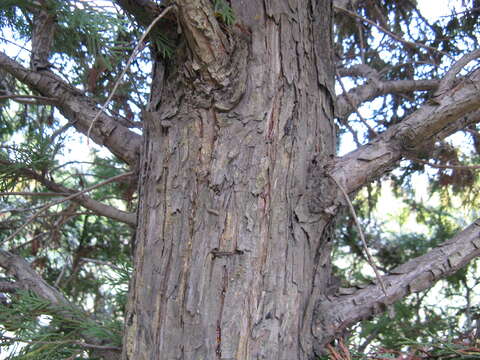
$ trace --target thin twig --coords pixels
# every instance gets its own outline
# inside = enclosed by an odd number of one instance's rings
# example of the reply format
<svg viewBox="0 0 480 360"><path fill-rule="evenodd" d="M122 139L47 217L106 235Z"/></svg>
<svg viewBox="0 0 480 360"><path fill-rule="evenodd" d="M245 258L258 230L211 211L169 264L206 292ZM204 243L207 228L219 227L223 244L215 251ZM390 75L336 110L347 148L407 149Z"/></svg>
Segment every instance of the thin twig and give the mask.
<svg viewBox="0 0 480 360"><path fill-rule="evenodd" d="M9 251L14 253L18 251L20 249L30 244L34 241L38 239L46 236L52 233L50 232L43 232L35 236L31 239L27 241L20 244L19 245L9 249Z"/></svg>
<svg viewBox="0 0 480 360"><path fill-rule="evenodd" d="M365 125L370 133L369 135L374 135L374 136L378 135L376 133L371 126L367 123L366 119L362 116L359 110L355 105L344 85L339 73L337 69L336 72L337 79L347 100L347 101L357 114L362 123Z"/></svg>
<svg viewBox="0 0 480 360"><path fill-rule="evenodd" d="M21 226L12 234L4 240L4 244L5 243L11 240L23 230L29 224L46 210L51 207L67 201L86 193L97 188L118 180L125 177L133 175L134 173L133 171L129 172L112 177L104 181L89 187L62 199L55 201L49 203L40 208L40 210L33 215Z"/></svg>
<svg viewBox="0 0 480 360"><path fill-rule="evenodd" d="M0 196L67 196L71 194L72 193L65 193L47 192L0 192Z"/></svg>
<svg viewBox="0 0 480 360"><path fill-rule="evenodd" d="M31 53L31 50L19 44L4 37L0 37L0 40L7 42L13 45L18 47L23 50L28 52Z"/></svg>
<svg viewBox="0 0 480 360"><path fill-rule="evenodd" d="M87 143L88 143L90 136L91 131L95 122L97 121L101 114L101 113L105 111L109 103L113 97L120 83L127 71L131 64L133 60L138 54L141 50L140 49L145 39L149 33L160 19L164 17L167 13L173 6L171 5L166 7L162 13L156 18L155 18L142 35L131 55L127 62L125 67L115 83L113 88L110 94L101 108L97 113L91 123L88 129L87 134Z"/></svg>
<svg viewBox="0 0 480 360"><path fill-rule="evenodd" d="M361 20L375 27L379 30L388 35L395 40L411 47L421 47L426 49L432 51L439 53L450 58L450 55L442 51L430 46L419 43L406 40L389 30L377 24L373 21L357 14L353 12L342 7L335 6L336 9L345 13L351 16Z"/></svg>
<svg viewBox="0 0 480 360"><path fill-rule="evenodd" d="M47 104L52 105L57 103L57 99L48 97L33 95L28 95L12 94L10 95L0 95L0 100L9 99L25 104L32 104L37 105L41 103L43 104ZM31 101L28 99L33 99L38 101Z"/></svg>
<svg viewBox="0 0 480 360"><path fill-rule="evenodd" d="M54 287L59 288L60 281L62 280L65 274L67 267L67 265L64 265L62 268L62 269L54 284Z"/></svg>
<svg viewBox="0 0 480 360"><path fill-rule="evenodd" d="M427 165L434 168L443 169L448 169L469 170L476 170L480 169L480 165L452 165L438 164L434 164L424 160L413 157L407 157L407 159L416 162Z"/></svg>
<svg viewBox="0 0 480 360"><path fill-rule="evenodd" d="M121 347L106 345L98 345L85 343L81 341L64 340L62 341L45 341L29 340L16 337L14 339L13 337L1 336L0 339L1 340L13 341L25 343L46 344L71 344L80 346L84 348L98 349L102 350L106 350L121 351Z"/></svg>
<svg viewBox="0 0 480 360"><path fill-rule="evenodd" d="M98 260L96 259L86 258L83 257L79 259L83 262L88 262L100 265L103 265L111 267L113 269L117 270L121 270L121 268L117 266L110 262L106 261Z"/></svg>
<svg viewBox="0 0 480 360"><path fill-rule="evenodd" d="M367 261L372 268L379 283L385 295L388 296L386 287L382 279L377 267L374 262L373 258L368 247L361 227L359 221L352 203L346 191L335 178L331 174L327 174L333 181L341 191L345 198L356 225L358 229L359 235L361 239L364 250L367 256Z"/></svg>

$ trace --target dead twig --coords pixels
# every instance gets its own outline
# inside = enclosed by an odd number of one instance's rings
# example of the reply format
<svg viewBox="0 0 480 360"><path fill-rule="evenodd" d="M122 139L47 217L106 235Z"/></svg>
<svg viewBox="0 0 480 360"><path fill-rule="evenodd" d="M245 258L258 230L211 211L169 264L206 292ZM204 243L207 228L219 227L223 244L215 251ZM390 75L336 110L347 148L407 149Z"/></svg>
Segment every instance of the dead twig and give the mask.
<svg viewBox="0 0 480 360"><path fill-rule="evenodd" d="M369 132L369 135L372 135L376 137L377 135L373 128L370 126L366 120L361 114L359 110L355 105L345 87L338 71L337 69L336 73L337 79L347 100L347 101L357 114L360 120L367 128ZM345 122L347 122L346 119Z"/></svg>
<svg viewBox="0 0 480 360"><path fill-rule="evenodd" d="M43 104L53 105L57 103L57 99L48 97L33 95L28 95L12 94L10 95L0 95L0 100L9 99L10 99L23 104L30 104L34 105Z"/></svg>
<svg viewBox="0 0 480 360"><path fill-rule="evenodd" d="M97 113L91 123L88 129L87 134L87 144L90 137L90 134L94 124L98 119L100 117L101 113L105 111L109 103L113 97L120 83L127 71L131 64L133 60L140 52L145 39L150 32L159 20L164 17L173 6L172 4L164 9L162 13L156 18L155 18L142 35L128 60L126 65L122 72L116 81L112 90L110 94L101 108Z"/></svg>
<svg viewBox="0 0 480 360"><path fill-rule="evenodd" d="M353 12L342 7L335 6L336 9L345 13L352 17L359 19L375 27L382 32L386 34L395 40L410 47L420 47L432 51L439 53L450 58L450 55L442 51L430 46L406 40L389 30L377 24L373 21L357 14Z"/></svg>
<svg viewBox="0 0 480 360"><path fill-rule="evenodd" d="M70 193L66 193L48 192L0 192L0 196L45 196L49 197L50 196L54 197L57 196L66 196L70 195Z"/></svg>
<svg viewBox="0 0 480 360"><path fill-rule="evenodd" d="M385 284L382 279L378 269L375 263L368 247L360 224L353 205L346 191L335 178L331 174L327 174L333 181L341 191L344 196L355 223L357 227L362 243L365 252L367 256L367 261L372 268L385 296L387 296L387 290Z"/></svg>
<svg viewBox="0 0 480 360"><path fill-rule="evenodd" d="M431 163L428 161L424 160L413 157L407 157L408 160L419 163L424 164L431 167L441 169L448 169L469 170L476 170L480 169L480 165L456 165L436 164Z"/></svg>

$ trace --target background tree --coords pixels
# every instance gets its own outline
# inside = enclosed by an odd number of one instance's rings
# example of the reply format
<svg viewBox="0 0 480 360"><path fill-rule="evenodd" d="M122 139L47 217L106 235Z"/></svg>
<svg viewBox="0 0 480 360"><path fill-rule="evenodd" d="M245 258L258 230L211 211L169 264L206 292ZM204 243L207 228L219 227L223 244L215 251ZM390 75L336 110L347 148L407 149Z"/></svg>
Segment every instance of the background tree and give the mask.
<svg viewBox="0 0 480 360"><path fill-rule="evenodd" d="M424 328L441 337L444 327L464 313L466 332L475 326L473 275L468 276L467 264L480 254L479 226L470 212L459 224L452 209L457 202L474 209L477 191L475 167L480 109L478 58L478 4L465 4L461 12L429 24L412 1L267 1L180 0L169 2L130 0L107 1L4 1L0 6L1 51L1 127L2 245L0 265L6 271L0 285L3 294L0 321L4 326L3 346L24 345L15 351L15 358L194 359L311 359L324 353L327 345L361 320L386 311L411 325L411 340L431 339ZM381 193L377 181L389 176L396 194L427 229L423 235L388 233L371 217ZM466 294L467 306L454 314L441 314L425 305L426 289L453 274L448 290ZM361 353L373 340L399 350L398 327L381 317L354 330L366 339L358 342ZM382 277L368 277L360 271L368 261L355 223L346 194L357 199L356 205ZM415 197L412 176L425 171L431 178L431 192L440 194L439 208L431 208ZM102 147L86 159L74 160L76 154L66 155L80 132ZM349 135L358 148L338 157L339 139ZM457 148L447 137L459 133L472 143ZM366 117L363 105L370 103L373 109ZM342 260L332 267L333 254ZM335 76L340 94L334 94ZM348 262L351 271L340 270ZM127 301L126 284L131 275Z"/></svg>

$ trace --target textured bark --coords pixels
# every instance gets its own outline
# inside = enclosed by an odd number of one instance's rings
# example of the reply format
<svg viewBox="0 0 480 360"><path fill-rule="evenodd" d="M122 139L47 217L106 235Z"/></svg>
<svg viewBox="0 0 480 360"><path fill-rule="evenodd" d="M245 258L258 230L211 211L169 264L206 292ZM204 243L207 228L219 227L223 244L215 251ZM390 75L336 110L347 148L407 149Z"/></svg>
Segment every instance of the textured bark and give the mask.
<svg viewBox="0 0 480 360"><path fill-rule="evenodd" d="M53 13L45 8L33 9L34 18L33 16L32 43L32 48L30 64L31 69L36 70L47 69L50 67L49 60L54 39L55 27L55 17Z"/></svg>
<svg viewBox="0 0 480 360"><path fill-rule="evenodd" d="M331 301L336 287L330 283L333 217L344 202L331 176L350 193L395 167L400 159L418 151L464 126L478 121L480 102L478 95L479 72L459 81L406 82L370 84L351 93L360 102L387 92L442 88L442 92L402 122L386 131L369 144L341 158L335 158L335 129L333 123L333 75L331 32L332 7L330 1L260 0L231 2L239 22L227 31L217 20L207 1L179 0L175 4L184 42L168 65L157 62L154 67L151 101L143 115L145 127L141 166L134 277L131 284L122 359L126 360L179 359L312 359L338 332L411 292L415 280L424 288L472 258L468 253L476 243L454 248L442 262L455 264L429 278L432 255L417 261L425 261L425 269L389 279L391 297L378 303L378 286ZM368 304L357 299L366 296L371 300Z"/></svg>
<svg viewBox="0 0 480 360"><path fill-rule="evenodd" d="M347 118L357 107L363 103L374 99L380 96L388 94L402 94L409 93L416 91L435 90L438 86L440 80L400 80L386 81L374 80L365 85L357 87L345 94L338 97L335 109L335 116L341 118Z"/></svg>
<svg viewBox="0 0 480 360"><path fill-rule="evenodd" d="M334 139L332 87L334 75L331 52L331 5L329 1L231 1L239 22L226 37L221 37L206 6L203 14L188 1L180 2L180 21L191 25L183 28L189 44L175 62L180 66L166 69L170 76L164 81L162 101L152 102L145 114L145 143L140 182L140 200L135 258L135 274L131 289L124 346L123 359L307 359L312 357L314 338L311 328L315 300L324 295L330 275L330 241L331 217L320 211L332 183L308 180L317 178L319 165L332 157L335 149Z"/></svg>
<svg viewBox="0 0 480 360"><path fill-rule="evenodd" d="M386 296L378 284L372 284L361 289L355 288L341 289L333 296L321 303L318 309L318 316L315 320L316 324L315 329L324 336L329 333L331 337L325 337L323 344L317 344L321 347L350 325L384 311L386 307L412 293L416 293L427 289L440 279L452 275L457 271L468 264L474 258L480 256L480 220L477 219L474 223L440 246L419 257L413 259L392 270L389 275L382 278L388 288Z"/></svg>

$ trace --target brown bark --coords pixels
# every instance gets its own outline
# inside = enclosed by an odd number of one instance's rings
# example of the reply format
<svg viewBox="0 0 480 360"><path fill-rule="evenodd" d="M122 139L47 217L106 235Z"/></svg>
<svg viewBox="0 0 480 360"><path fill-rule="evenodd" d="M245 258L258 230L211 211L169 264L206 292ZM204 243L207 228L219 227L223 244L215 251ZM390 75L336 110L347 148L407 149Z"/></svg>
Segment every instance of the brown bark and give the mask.
<svg viewBox="0 0 480 360"><path fill-rule="evenodd" d="M393 168L400 159L477 120L480 103L477 93L478 73L456 84L451 82L428 104L369 144L339 159L335 159L332 88L334 71L331 50L331 26L332 10L330 2L260 1L256 2L231 1L239 22L225 34L206 1L177 1L178 17L186 43L168 67L157 62L149 111L144 113L145 128L135 260L135 275L132 282L126 325L123 359L310 359L341 330L359 320L384 308L375 302L356 304L349 298L337 307L331 300L330 256L333 224L332 217L343 203L331 175L351 193ZM390 91L411 91L418 88L434 89L445 81L381 83L354 90L360 102ZM415 273L392 289L391 301L406 296L405 287L424 273ZM454 266L424 283L425 287L454 270ZM378 287L371 287L369 297L375 298ZM342 313L341 320L331 314L332 310Z"/></svg>
<svg viewBox="0 0 480 360"><path fill-rule="evenodd" d="M175 60L179 67L167 69L170 74L164 83L162 101L149 104L150 112L145 113L145 145L142 166L139 214L135 260L135 277L132 284L123 355L123 359L306 359L312 356L314 339L311 328L315 302L325 291L330 274L330 216L320 212L325 194L320 192L312 201L305 201L320 188L327 191L331 183L317 184L312 170L332 156L335 151L332 102L333 72L331 52L331 5L329 1L314 2L278 1L250 2L246 7L243 1L231 2L239 22L228 35L220 34L206 3L199 10L190 1L180 2L180 22L191 24L182 28L188 41L188 48Z"/></svg>

